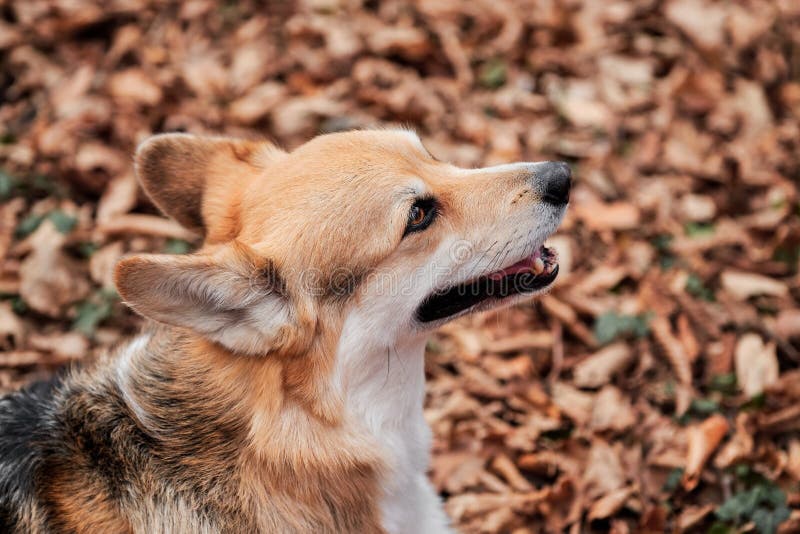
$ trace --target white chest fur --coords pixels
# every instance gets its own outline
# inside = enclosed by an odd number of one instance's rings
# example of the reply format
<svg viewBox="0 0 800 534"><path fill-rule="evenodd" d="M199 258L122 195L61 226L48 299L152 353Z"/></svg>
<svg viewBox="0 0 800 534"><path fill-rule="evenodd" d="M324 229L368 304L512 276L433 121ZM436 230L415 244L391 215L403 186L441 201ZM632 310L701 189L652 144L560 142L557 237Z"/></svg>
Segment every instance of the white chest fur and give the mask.
<svg viewBox="0 0 800 534"><path fill-rule="evenodd" d="M438 497L427 479L431 439L430 431L423 417L424 387L424 336L412 337L396 343L387 343L387 332L378 330L374 322L354 313L346 321L338 350L335 376L344 397L347 415L351 422L366 431L379 448L389 467L382 481L383 496L381 503L383 526L390 534L409 533L439 533L449 531L447 520Z"/></svg>

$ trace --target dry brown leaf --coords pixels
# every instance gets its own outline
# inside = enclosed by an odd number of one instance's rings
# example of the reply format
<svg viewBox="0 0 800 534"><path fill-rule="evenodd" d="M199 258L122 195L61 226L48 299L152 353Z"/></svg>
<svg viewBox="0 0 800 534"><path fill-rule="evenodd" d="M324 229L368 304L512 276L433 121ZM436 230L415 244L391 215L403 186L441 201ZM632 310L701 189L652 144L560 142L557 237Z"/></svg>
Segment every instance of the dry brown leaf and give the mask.
<svg viewBox="0 0 800 534"><path fill-rule="evenodd" d="M508 456L502 454L495 457L491 463L492 469L504 478L515 491L526 492L534 489L530 482L522 475Z"/></svg>
<svg viewBox="0 0 800 534"><path fill-rule="evenodd" d="M738 300L744 300L757 295L766 295L778 297L785 297L788 292L788 287L783 282L758 274L726 270L721 275L720 279L722 287L733 297Z"/></svg>
<svg viewBox="0 0 800 534"><path fill-rule="evenodd" d="M775 324L775 333L779 336L785 338L800 337L800 309L793 308L779 311Z"/></svg>
<svg viewBox="0 0 800 534"><path fill-rule="evenodd" d="M691 506L684 509L681 513L677 520L677 528L678 532L685 532L696 526L715 509L715 505L703 505L701 506Z"/></svg>
<svg viewBox="0 0 800 534"><path fill-rule="evenodd" d="M42 353L29 350L20 350L16 351L0 352L0 367L7 367L11 368L23 366L35 365L46 361L46 357Z"/></svg>
<svg viewBox="0 0 800 534"><path fill-rule="evenodd" d="M174 221L151 215L137 214L122 214L113 217L97 226L99 232L110 235L125 234L136 234L152 236L165 237L186 240L195 240L197 236Z"/></svg>
<svg viewBox="0 0 800 534"><path fill-rule="evenodd" d="M449 453L438 456L433 464L432 473L432 479L435 486L451 493L461 493L464 489L476 485L480 479L480 474L484 471L485 459L466 453Z"/></svg>
<svg viewBox="0 0 800 534"><path fill-rule="evenodd" d="M628 274L628 268L621 266L611 267L596 270L584 277L570 288L573 292L589 295L601 290L607 290L618 285Z"/></svg>
<svg viewBox="0 0 800 534"><path fill-rule="evenodd" d="M552 387L552 402L565 414L579 426L587 424L590 419L595 396L586 393L564 382L555 382Z"/></svg>
<svg viewBox="0 0 800 534"><path fill-rule="evenodd" d="M693 194L687 194L682 197L679 204L679 215L689 221L696 221L701 222L708 221L714 218L716 214L716 205L714 201L710 196Z"/></svg>
<svg viewBox="0 0 800 534"><path fill-rule="evenodd" d="M738 385L747 397L753 397L763 392L765 387L777 382L779 375L779 369L775 343L765 343L759 335L754 333L747 333L740 337L735 349L734 358Z"/></svg>
<svg viewBox="0 0 800 534"><path fill-rule="evenodd" d="M608 203L593 202L576 205L572 209L573 216L582 221L589 229L594 231L613 230L623 230L636 228L639 224L640 220L640 212L637 206L631 203L624 202Z"/></svg>
<svg viewBox="0 0 800 534"><path fill-rule="evenodd" d="M13 234L16 227L19 214L25 207L25 201L21 198L17 198L0 205L0 273L2 273L8 249L11 244Z"/></svg>
<svg viewBox="0 0 800 534"><path fill-rule="evenodd" d="M511 353L534 349L546 349L552 347L553 343L553 336L551 331L544 330L539 331L523 332L493 340L486 340L483 344L483 350L492 353Z"/></svg>
<svg viewBox="0 0 800 534"><path fill-rule="evenodd" d="M583 474L583 480L587 497L593 500L604 496L621 489L626 485L626 478L618 450L601 439L595 439L592 444Z"/></svg>
<svg viewBox="0 0 800 534"><path fill-rule="evenodd" d="M93 253L90 259L89 264L90 275L93 281L103 287L112 289L115 287L114 280L114 269L116 264L124 253L124 246L122 242L118 241L114 241L98 250Z"/></svg>
<svg viewBox="0 0 800 534"><path fill-rule="evenodd" d="M499 508L524 509L542 502L550 493L548 489L538 491L506 495L467 493L451 498L445 505L450 516L455 519L467 519L474 516L487 513Z"/></svg>
<svg viewBox="0 0 800 534"><path fill-rule="evenodd" d="M129 212L135 207L137 199L138 189L138 185L133 172L125 172L112 179L106 188L98 203L96 218L97 223L101 225L118 216Z"/></svg>
<svg viewBox="0 0 800 534"><path fill-rule="evenodd" d="M796 404L759 417L757 424L759 431L766 432L771 434L790 433L800 431L800 404Z"/></svg>
<svg viewBox="0 0 800 534"><path fill-rule="evenodd" d="M735 463L743 461L749 455L753 452L754 446L754 441L753 430L749 424L749 416L744 413L737 414L735 433L723 446L715 457L714 465L719 468L725 468L729 467Z"/></svg>
<svg viewBox="0 0 800 534"><path fill-rule="evenodd" d="M724 44L724 26L728 14L723 5L705 0L672 0L667 3L664 11L669 21L678 26L699 48L707 50L719 50Z"/></svg>
<svg viewBox="0 0 800 534"><path fill-rule="evenodd" d="M786 468L791 477L796 480L800 480L800 439L795 438L795 439L790 440L788 447L788 455Z"/></svg>
<svg viewBox="0 0 800 534"><path fill-rule="evenodd" d="M84 273L83 266L62 252L61 248L65 241L65 236L58 231L50 220L45 220L29 240L34 251L23 262L20 269L20 294L28 306L40 313L53 317L61 317L70 305L83 298L89 293L90 287Z"/></svg>
<svg viewBox="0 0 800 534"><path fill-rule="evenodd" d="M523 355L511 359L490 355L482 357L482 364L489 374L499 379L508 381L514 379L529 379L534 373L534 368L532 360L529 356Z"/></svg>
<svg viewBox="0 0 800 534"><path fill-rule="evenodd" d="M607 346L586 358L573 367L573 382L580 387L593 388L607 384L616 374L620 372L632 361L633 353L631 349L624 341Z"/></svg>
<svg viewBox="0 0 800 534"><path fill-rule="evenodd" d="M39 351L52 353L66 360L72 360L81 359L87 356L87 352L89 347L89 342L84 336L76 332L67 332L60 334L51 334L47 335L39 334L31 334L29 341L31 347L36 350Z"/></svg>
<svg viewBox="0 0 800 534"><path fill-rule="evenodd" d="M286 90L285 85L269 81L252 89L250 92L230 104L229 112L233 120L243 124L252 124L267 116L273 109L285 99L286 95Z"/></svg>
<svg viewBox="0 0 800 534"><path fill-rule="evenodd" d="M370 49L380 55L397 54L409 60L419 60L428 54L431 50L431 43L427 35L419 29L410 26L404 27L395 26L395 27L385 26L367 36L367 42Z"/></svg>
<svg viewBox="0 0 800 534"><path fill-rule="evenodd" d="M101 169L110 175L115 175L121 172L129 166L127 157L120 152L111 148L104 144L95 142L89 142L81 145L75 157L75 168L82 173L89 173L96 170Z"/></svg>
<svg viewBox="0 0 800 534"><path fill-rule="evenodd" d="M715 414L698 424L691 426L688 430L688 446L683 477L681 482L684 489L690 491L696 487L699 482L701 473L708 460L727 433L729 426L727 420L721 415Z"/></svg>
<svg viewBox="0 0 800 534"><path fill-rule="evenodd" d="M558 472L565 473L571 476L576 476L580 470L580 465L576 460L566 455L550 451L541 451L543 452L523 454L519 457L517 461L518 468L528 471L541 474L545 476L554 477Z"/></svg>
<svg viewBox="0 0 800 534"><path fill-rule="evenodd" d="M595 347L597 343L591 331L581 322L576 313L570 306L557 299L551 295L544 295L540 301L546 310L560 321L575 335L590 347Z"/></svg>
<svg viewBox="0 0 800 534"><path fill-rule="evenodd" d="M667 319L663 317L656 317L651 321L650 326L654 337L660 346L664 354L667 358L676 376L680 383L690 387L692 382L691 361L686 351L678 338L673 334L672 329Z"/></svg>
<svg viewBox="0 0 800 534"><path fill-rule="evenodd" d="M631 487L625 487L610 492L594 502L589 509L587 517L590 522L598 519L605 519L619 512L625 504L628 499L635 493L635 489Z"/></svg>
<svg viewBox="0 0 800 534"><path fill-rule="evenodd" d="M0 350L7 351L23 346L25 338L26 332L25 326L18 316L14 312L10 302L0 302Z"/></svg>
<svg viewBox="0 0 800 534"><path fill-rule="evenodd" d="M618 388L610 385L606 385L600 391L595 398L589 427L596 431L603 431L612 430L618 432L622 432L633 426L636 422L636 413L628 400Z"/></svg>
<svg viewBox="0 0 800 534"><path fill-rule="evenodd" d="M682 345L690 362L693 363L697 360L701 350L700 345L692 329L689 318L685 313L678 316L677 323L677 335Z"/></svg>
<svg viewBox="0 0 800 534"><path fill-rule="evenodd" d="M121 104L132 103L150 106L154 106L158 104L164 96L159 86L152 81L141 69L132 68L114 74L109 81L109 89L112 96Z"/></svg>

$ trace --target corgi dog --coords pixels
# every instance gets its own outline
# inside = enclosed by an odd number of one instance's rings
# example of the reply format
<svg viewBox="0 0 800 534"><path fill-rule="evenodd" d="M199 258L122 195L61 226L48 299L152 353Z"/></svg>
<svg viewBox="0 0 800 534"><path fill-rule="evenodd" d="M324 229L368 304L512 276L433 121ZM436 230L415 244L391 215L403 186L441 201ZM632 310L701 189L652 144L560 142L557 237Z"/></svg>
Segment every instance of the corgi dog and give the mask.
<svg viewBox="0 0 800 534"><path fill-rule="evenodd" d="M571 178L569 166L558 162L520 163L468 170L433 159L415 134L404 130L365 130L322 135L288 153L267 142L166 133L149 138L137 150L134 166L143 189L164 213L204 237L199 250L187 255L141 254L121 259L114 278L123 301L148 320L144 332L100 362L12 394L0 400L0 532L153 533L440 533L452 530L435 490L427 479L431 435L423 417L425 338L438 326L464 314L510 304L547 290L558 275L557 255L542 244L556 230L568 206Z"/></svg>

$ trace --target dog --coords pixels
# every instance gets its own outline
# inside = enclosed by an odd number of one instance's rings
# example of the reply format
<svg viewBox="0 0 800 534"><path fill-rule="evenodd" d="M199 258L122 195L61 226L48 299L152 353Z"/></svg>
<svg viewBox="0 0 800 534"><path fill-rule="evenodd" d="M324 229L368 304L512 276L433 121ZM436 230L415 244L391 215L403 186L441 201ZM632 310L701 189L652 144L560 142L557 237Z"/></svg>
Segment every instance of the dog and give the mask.
<svg viewBox="0 0 800 534"><path fill-rule="evenodd" d="M542 244L558 228L569 202L570 167L560 162L515 163L468 171L434 159L413 132L402 130L363 130L322 135L287 153L269 142L165 133L147 139L136 151L135 170L143 189L162 212L204 237L200 249L188 255L136 255L123 258L115 268L115 283L124 302L149 321L141 334L100 362L6 396L0 403L0 530L4 532L150 533L329 532L441 533L452 529L427 475L431 435L423 417L425 343L432 329L464 314L511 304L549 289L559 272L556 254Z"/></svg>

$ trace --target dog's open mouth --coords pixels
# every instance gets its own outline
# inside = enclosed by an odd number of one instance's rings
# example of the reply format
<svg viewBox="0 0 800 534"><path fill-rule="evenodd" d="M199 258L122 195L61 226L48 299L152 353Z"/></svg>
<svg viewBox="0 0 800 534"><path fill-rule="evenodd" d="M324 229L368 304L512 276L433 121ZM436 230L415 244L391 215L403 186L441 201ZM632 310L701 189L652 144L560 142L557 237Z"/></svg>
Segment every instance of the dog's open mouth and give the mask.
<svg viewBox="0 0 800 534"><path fill-rule="evenodd" d="M425 323L450 317L489 300L499 301L512 296L532 293L547 287L554 281L558 273L557 253L552 249L542 246L536 252L520 261L497 271L448 288L430 295L419 307L416 314L419 321Z"/></svg>

